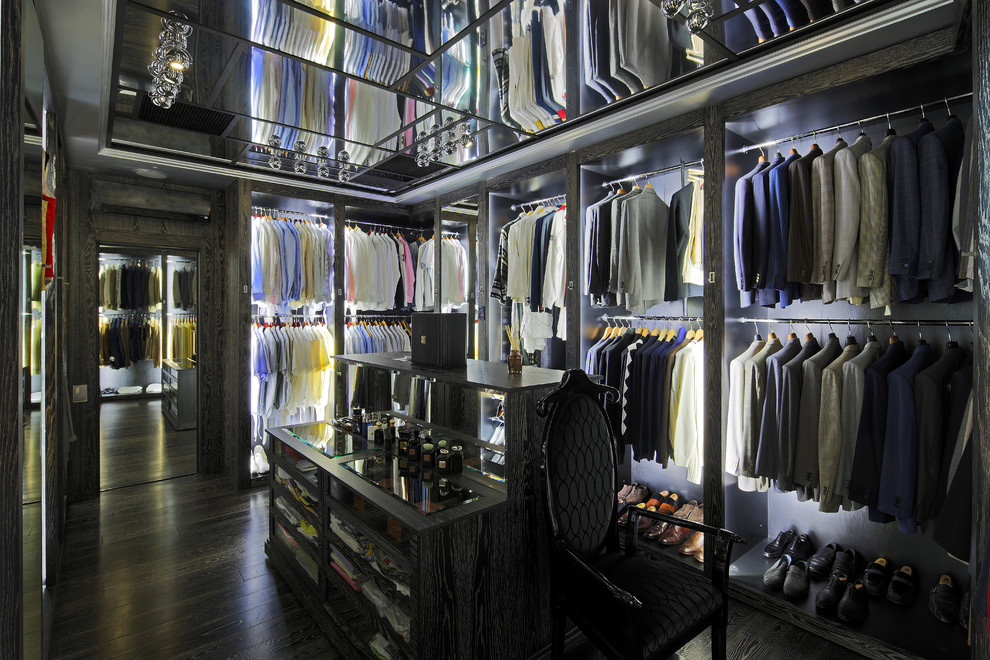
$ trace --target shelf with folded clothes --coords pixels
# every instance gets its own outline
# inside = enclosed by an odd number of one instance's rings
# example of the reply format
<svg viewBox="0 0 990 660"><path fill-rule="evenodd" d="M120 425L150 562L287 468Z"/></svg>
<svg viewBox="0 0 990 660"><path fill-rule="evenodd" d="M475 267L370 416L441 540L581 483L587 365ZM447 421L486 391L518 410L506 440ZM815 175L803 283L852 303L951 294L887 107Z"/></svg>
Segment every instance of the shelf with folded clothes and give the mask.
<svg viewBox="0 0 990 660"><path fill-rule="evenodd" d="M290 506L297 515L307 520L308 524L317 530L321 529L318 513L315 507L310 507L309 503L301 502L294 491L276 479L272 486L272 494L276 500L282 500L286 506Z"/></svg>
<svg viewBox="0 0 990 660"><path fill-rule="evenodd" d="M308 554L313 563L319 566L320 562L319 558L320 546L318 527L312 528L316 536L311 536L303 531L303 520L306 526L311 526L310 522L303 517L299 517L293 510L285 510L279 506L280 499L276 497L272 505L274 509L273 515L275 523L285 529L296 542L302 550Z"/></svg>
<svg viewBox="0 0 990 660"><path fill-rule="evenodd" d="M348 505L332 498L328 502L328 521L331 516L335 516L356 530L371 543L379 546L390 559L405 570L412 570L414 549L410 544L409 536L400 536L400 541L389 534L386 514L371 507L365 507L372 509L372 514L363 516L354 510L353 501ZM329 524L329 534L340 536L334 529L332 520Z"/></svg>
<svg viewBox="0 0 990 660"><path fill-rule="evenodd" d="M319 582L319 563L314 561L310 552L292 533L287 527L280 522L274 520L271 527L274 531L274 546L281 555L288 560L280 562L301 577L306 577L302 584L306 584L308 589L313 589ZM269 546L273 543L269 538Z"/></svg>
<svg viewBox="0 0 990 660"><path fill-rule="evenodd" d="M825 611L815 605L819 595L829 585L829 579L811 578L807 580L792 578L789 591L794 597L786 595L780 586L766 586L764 576L779 560L763 556L764 546L774 539L764 539L756 543L730 565L730 585L734 597L763 609L778 611L789 620L800 626L820 633L848 648L869 656L894 658L939 657L968 657L967 632L959 623L948 624L937 620L929 610L929 591L939 580L940 573L915 572L916 595L912 604L900 605L890 602L885 595L856 598L854 602L866 611L861 620L851 622L843 621L832 607ZM968 584L965 566L946 568L956 584ZM846 580L842 594L861 578L866 564L861 557L853 580ZM847 619L859 614L851 597L843 611ZM898 568L908 563L895 554L889 556L891 565ZM780 583L771 577L771 585Z"/></svg>

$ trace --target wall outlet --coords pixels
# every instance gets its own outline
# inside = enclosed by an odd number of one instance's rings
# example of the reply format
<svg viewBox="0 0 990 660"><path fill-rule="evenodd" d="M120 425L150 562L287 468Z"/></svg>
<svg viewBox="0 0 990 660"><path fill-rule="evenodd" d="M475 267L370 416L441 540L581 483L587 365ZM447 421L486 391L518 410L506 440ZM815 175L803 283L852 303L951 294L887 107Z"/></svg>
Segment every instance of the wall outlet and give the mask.
<svg viewBox="0 0 990 660"><path fill-rule="evenodd" d="M85 383L81 385L74 385L72 388L72 399L74 403L82 403L88 401L88 387Z"/></svg>

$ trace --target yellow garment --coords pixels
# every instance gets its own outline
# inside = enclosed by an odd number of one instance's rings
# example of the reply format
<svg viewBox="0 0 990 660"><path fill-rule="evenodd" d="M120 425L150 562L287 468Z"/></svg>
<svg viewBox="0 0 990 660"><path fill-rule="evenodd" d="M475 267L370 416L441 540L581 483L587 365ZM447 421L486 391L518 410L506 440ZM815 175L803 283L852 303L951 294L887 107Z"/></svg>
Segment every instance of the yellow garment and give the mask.
<svg viewBox="0 0 990 660"><path fill-rule="evenodd" d="M32 319L31 324L31 347L30 366L32 375L40 375L42 367L42 325L40 319Z"/></svg>

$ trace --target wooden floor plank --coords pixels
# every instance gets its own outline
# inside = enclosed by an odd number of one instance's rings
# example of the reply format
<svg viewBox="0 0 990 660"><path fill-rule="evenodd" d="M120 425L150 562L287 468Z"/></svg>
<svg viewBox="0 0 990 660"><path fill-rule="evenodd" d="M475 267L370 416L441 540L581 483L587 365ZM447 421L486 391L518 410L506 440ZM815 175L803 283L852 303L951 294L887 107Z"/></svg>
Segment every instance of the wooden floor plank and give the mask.
<svg viewBox="0 0 990 660"><path fill-rule="evenodd" d="M197 472L196 429L179 431L174 429L161 412L161 399L103 402L100 411L100 440L101 444L100 477L101 490L115 488L193 474Z"/></svg>

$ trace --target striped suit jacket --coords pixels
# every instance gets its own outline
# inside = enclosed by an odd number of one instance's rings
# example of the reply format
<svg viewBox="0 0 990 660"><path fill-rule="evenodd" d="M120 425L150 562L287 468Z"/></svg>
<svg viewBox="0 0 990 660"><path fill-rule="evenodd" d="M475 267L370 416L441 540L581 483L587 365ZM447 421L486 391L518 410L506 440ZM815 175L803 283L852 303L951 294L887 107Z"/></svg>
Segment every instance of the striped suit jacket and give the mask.
<svg viewBox="0 0 990 660"><path fill-rule="evenodd" d="M813 161L812 166L812 207L815 232L815 259L811 282L825 285L822 298L823 302L830 302L834 300L834 284L831 277L834 236L835 209L834 202L834 160L837 153L848 146L846 142L840 138L832 149Z"/></svg>
<svg viewBox="0 0 990 660"><path fill-rule="evenodd" d="M859 238L861 186L858 171L858 159L865 153L871 150L872 143L869 137L863 132L849 148L839 151L836 155L834 164L835 204L835 239L833 247L833 277L836 281L836 297L840 299L848 299L855 304L860 304L868 292L856 285L858 267L857 242Z"/></svg>

